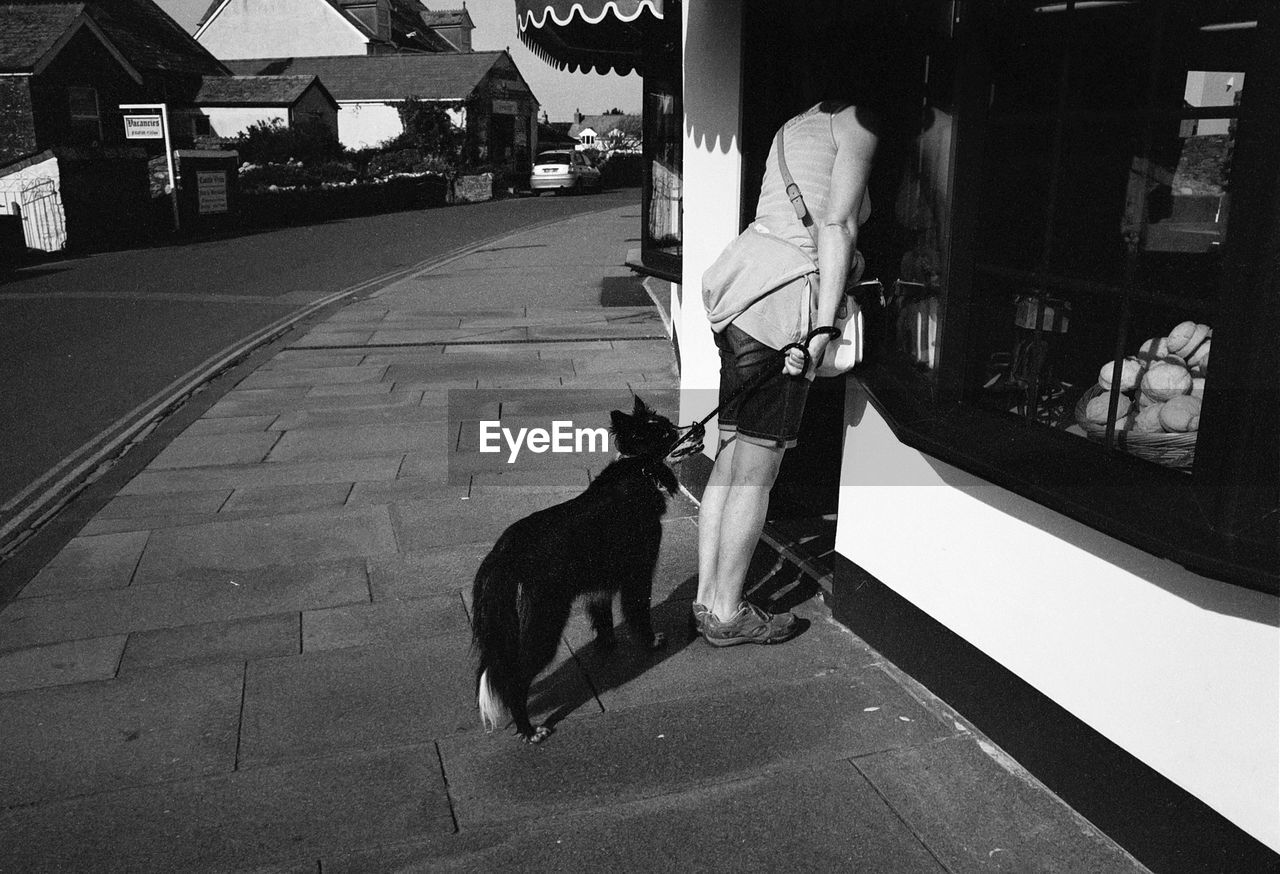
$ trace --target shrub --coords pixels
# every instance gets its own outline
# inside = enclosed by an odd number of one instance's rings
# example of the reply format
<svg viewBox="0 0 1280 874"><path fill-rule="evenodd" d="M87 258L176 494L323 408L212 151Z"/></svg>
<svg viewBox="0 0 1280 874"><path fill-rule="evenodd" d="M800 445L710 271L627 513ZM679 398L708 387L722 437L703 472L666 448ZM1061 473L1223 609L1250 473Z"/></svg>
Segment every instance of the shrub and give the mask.
<svg viewBox="0 0 1280 874"><path fill-rule="evenodd" d="M632 187L641 185L643 181L643 156L638 154L615 153L601 165L602 187Z"/></svg>
<svg viewBox="0 0 1280 874"><path fill-rule="evenodd" d="M241 160L253 164L283 164L291 160L300 162L306 165L319 164L340 159L344 150L335 133L322 123L305 121L287 128L278 119L267 122L255 123L239 135L235 144Z"/></svg>

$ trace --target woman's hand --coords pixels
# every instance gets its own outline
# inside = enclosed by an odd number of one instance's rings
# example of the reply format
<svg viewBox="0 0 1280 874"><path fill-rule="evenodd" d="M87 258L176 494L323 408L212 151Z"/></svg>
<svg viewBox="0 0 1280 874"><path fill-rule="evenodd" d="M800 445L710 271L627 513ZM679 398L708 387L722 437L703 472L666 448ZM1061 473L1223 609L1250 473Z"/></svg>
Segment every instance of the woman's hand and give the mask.
<svg viewBox="0 0 1280 874"><path fill-rule="evenodd" d="M783 373L792 376L799 376L805 374L805 357L799 349L789 349L784 360ZM821 334L811 339L808 345L811 358L811 366L815 368L820 361L827 346L832 338L829 334Z"/></svg>

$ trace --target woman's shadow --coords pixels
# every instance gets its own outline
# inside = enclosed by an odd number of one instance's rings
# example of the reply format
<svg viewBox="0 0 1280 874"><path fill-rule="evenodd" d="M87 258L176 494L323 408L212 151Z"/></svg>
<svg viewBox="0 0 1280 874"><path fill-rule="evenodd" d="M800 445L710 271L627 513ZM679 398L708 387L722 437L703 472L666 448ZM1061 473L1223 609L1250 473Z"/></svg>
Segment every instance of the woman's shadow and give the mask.
<svg viewBox="0 0 1280 874"><path fill-rule="evenodd" d="M568 651L550 672L537 679L531 688L529 710L532 715L550 711L541 723L553 731L559 722L582 707L593 703L607 711L603 696L655 670L691 646L705 647L692 623L692 606L697 590L697 575L689 575L669 590L657 583L654 594L663 598L650 607L654 631L665 636L665 646L651 651L641 647L624 623L615 623L615 646L601 647L580 608L576 609L562 640ZM746 596L754 603L773 613L788 611L818 593L819 584L762 543L755 552L747 574ZM670 680L687 692L688 677L683 674ZM800 619L803 634L810 623Z"/></svg>

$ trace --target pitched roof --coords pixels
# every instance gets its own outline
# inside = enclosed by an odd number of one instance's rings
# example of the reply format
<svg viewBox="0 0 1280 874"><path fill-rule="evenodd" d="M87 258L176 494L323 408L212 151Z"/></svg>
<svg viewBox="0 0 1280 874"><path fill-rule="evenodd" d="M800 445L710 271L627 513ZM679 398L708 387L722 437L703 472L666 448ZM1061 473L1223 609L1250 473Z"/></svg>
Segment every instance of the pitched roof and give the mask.
<svg viewBox="0 0 1280 874"><path fill-rule="evenodd" d="M291 106L314 84L329 95L316 76L296 75L292 76L217 76L205 77L195 100L198 105Z"/></svg>
<svg viewBox="0 0 1280 874"><path fill-rule="evenodd" d="M471 21L468 11L465 6L461 9L437 10L424 9L420 14L422 19L428 26L435 27L464 26L469 25L473 27L475 23Z"/></svg>
<svg viewBox="0 0 1280 874"><path fill-rule="evenodd" d="M617 128L626 114L607 114L603 115L586 116L580 121L570 126L568 130L569 135L576 138L581 131L589 128L599 134L604 134Z"/></svg>
<svg viewBox="0 0 1280 874"><path fill-rule="evenodd" d="M338 101L385 100L401 100L411 95L427 100L460 100L469 96L483 81L490 71L504 59L511 69L516 70L505 51L491 52L408 54L231 60L224 62L234 73L252 75L316 75Z"/></svg>
<svg viewBox="0 0 1280 874"><path fill-rule="evenodd" d="M144 71L168 71L217 75L226 72L217 59L150 0L90 0L82 5L84 12L104 33L133 67ZM15 10L20 15L40 15L36 11L69 5L45 0L5 0L5 5Z"/></svg>
<svg viewBox="0 0 1280 874"><path fill-rule="evenodd" d="M373 0L317 0L329 5L372 43L399 50L434 52L456 52L457 48L432 30L426 19L428 14L423 6L416 0L387 0L390 17L391 38L389 42L382 39L347 7L372 5ZM193 32L199 31L229 0L212 0L196 23ZM160 0L167 5L174 5L181 0Z"/></svg>
<svg viewBox="0 0 1280 874"><path fill-rule="evenodd" d="M83 12L84 6L80 2L33 7L0 6L0 69L8 71L28 71L34 68Z"/></svg>

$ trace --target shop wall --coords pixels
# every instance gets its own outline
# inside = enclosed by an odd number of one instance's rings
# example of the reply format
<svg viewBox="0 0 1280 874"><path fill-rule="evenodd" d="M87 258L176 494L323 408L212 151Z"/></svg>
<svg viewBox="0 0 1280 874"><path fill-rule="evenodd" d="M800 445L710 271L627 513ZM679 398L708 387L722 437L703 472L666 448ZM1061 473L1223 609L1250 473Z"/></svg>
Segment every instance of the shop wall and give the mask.
<svg viewBox="0 0 1280 874"><path fill-rule="evenodd" d="M684 22L684 100L685 122L683 150L684 210L683 288L673 320L680 348L682 392L680 421L700 419L715 402L699 389L714 389L718 384L719 361L701 300L701 275L727 243L739 233L742 158L740 148L741 60L741 3L737 0L713 4L682 3ZM707 455L714 450L715 438L708 438ZM714 421L707 428L713 434Z"/></svg>
<svg viewBox="0 0 1280 874"><path fill-rule="evenodd" d="M1280 769L1280 605L1275 597L1206 579L935 460L900 443L853 379L849 381L836 551L1114 743L1273 849L1279 849Z"/></svg>
<svg viewBox="0 0 1280 874"><path fill-rule="evenodd" d="M37 150L37 143L30 86L31 77L23 75L0 76L0 164L29 155Z"/></svg>
<svg viewBox="0 0 1280 874"><path fill-rule="evenodd" d="M293 107L291 113L291 123L295 124L306 121L317 121L325 125L336 134L338 129L337 114L337 108L314 83L304 93Z"/></svg>
<svg viewBox="0 0 1280 874"><path fill-rule="evenodd" d="M255 0L230 0L197 34L197 40L218 59L229 59L361 55L366 54L366 41L362 34L330 4L313 0L275 0L267 4Z"/></svg>

